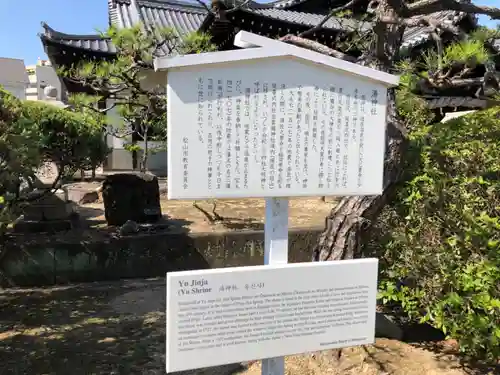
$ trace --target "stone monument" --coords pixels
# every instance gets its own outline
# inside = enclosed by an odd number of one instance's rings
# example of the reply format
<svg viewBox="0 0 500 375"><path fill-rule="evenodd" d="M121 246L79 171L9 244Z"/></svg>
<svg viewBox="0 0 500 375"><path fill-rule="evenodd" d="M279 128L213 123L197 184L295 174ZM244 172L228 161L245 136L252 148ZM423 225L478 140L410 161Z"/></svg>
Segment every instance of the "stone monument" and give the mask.
<svg viewBox="0 0 500 375"><path fill-rule="evenodd" d="M34 183L35 189L28 194L28 201L21 207L22 218L16 221L13 229L17 232L51 232L69 230L72 226L70 218L74 213L74 204L68 200L67 191L56 187L54 192L46 191L53 187L59 173L58 166L53 162L48 161L42 164L35 174L38 180Z"/></svg>
<svg viewBox="0 0 500 375"><path fill-rule="evenodd" d="M103 183L102 192L106 220L109 225L120 226L130 220L139 223L156 223L161 219L162 215L160 203L160 196L158 178L154 175L147 173L120 173L107 176Z"/></svg>

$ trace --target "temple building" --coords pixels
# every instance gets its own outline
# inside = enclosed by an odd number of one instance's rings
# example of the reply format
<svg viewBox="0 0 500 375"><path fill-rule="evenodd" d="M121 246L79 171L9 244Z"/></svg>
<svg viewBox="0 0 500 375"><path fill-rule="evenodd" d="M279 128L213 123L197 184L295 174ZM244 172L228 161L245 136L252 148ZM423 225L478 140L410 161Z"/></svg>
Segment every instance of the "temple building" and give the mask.
<svg viewBox="0 0 500 375"><path fill-rule="evenodd" d="M195 1L181 0L108 0L108 12L109 24L121 28L126 28L138 23L160 27L170 27L180 35L196 31L208 33L219 50L234 49L233 40L238 31L243 30L265 36L275 38L289 34L298 34L308 30L317 25L332 8L345 4L348 0L279 0L264 4L250 2L238 7L238 0L219 0L207 6ZM113 59L116 54L116 50L110 39L97 35L73 35L54 30L48 24L42 24L44 31L40 37L49 58L54 66L69 66L79 61L90 59ZM332 17L323 26L307 37L333 48L341 36L350 31L371 30L370 21L361 21L368 0L358 9L354 9L350 19ZM403 48L409 56L414 56L433 45L429 34L424 27L407 28L404 37ZM477 27L477 20L473 17L460 12L445 11L436 13L434 17L460 28L466 33ZM430 95L427 99L434 108L461 110L470 109L471 102L477 107L483 106L479 99L474 102L462 98L456 99ZM108 143L114 150L107 167L113 169L132 169L132 161L119 150L123 146L120 140L112 139ZM63 78L63 85L68 92L88 92L88 88L79 86ZM166 158L160 153L152 163L151 170L165 168L161 164ZM215 13L220 17L209 11L208 7L224 11Z"/></svg>

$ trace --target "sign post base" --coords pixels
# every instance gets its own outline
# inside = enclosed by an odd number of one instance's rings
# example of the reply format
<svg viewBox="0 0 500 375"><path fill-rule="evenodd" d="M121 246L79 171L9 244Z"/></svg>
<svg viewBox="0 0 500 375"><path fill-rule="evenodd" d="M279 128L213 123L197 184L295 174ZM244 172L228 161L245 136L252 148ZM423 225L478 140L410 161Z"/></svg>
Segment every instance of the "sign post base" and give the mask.
<svg viewBox="0 0 500 375"><path fill-rule="evenodd" d="M288 198L265 198L265 218L264 231L265 241L264 264L269 265L285 264L288 263L288 230L289 202ZM276 357L262 360L262 375L284 375L285 369L284 357Z"/></svg>

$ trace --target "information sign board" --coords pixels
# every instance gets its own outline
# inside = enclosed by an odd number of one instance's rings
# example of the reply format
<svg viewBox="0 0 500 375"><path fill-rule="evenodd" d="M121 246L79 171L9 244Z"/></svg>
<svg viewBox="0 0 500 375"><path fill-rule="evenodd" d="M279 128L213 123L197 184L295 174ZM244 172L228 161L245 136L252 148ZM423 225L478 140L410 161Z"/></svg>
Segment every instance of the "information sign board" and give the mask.
<svg viewBox="0 0 500 375"><path fill-rule="evenodd" d="M381 194L385 143L386 90L383 85L347 76L331 70L313 67L294 59L270 60L257 63L241 62L228 66L218 65L171 71L168 76L168 149L169 197L186 199L282 196L360 195Z"/></svg>
<svg viewBox="0 0 500 375"><path fill-rule="evenodd" d="M374 342L378 259L360 259L344 261L290 264L176 272L167 274L167 341L166 364L167 372L178 371L335 348L369 344Z"/></svg>

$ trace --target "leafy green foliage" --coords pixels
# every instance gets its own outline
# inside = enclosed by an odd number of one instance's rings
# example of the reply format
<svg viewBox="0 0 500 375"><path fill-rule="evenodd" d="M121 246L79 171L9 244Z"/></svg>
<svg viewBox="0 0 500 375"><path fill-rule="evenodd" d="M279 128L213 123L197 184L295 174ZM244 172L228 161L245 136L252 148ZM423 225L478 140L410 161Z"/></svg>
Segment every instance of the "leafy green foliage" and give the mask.
<svg viewBox="0 0 500 375"><path fill-rule="evenodd" d="M40 163L41 159L40 148L41 142L37 125L22 117L18 100L0 86L0 197L1 201L0 206L0 236L4 233L6 226L10 219L10 208L11 204L15 199L19 190L20 181L28 181L34 178L34 170Z"/></svg>
<svg viewBox="0 0 500 375"><path fill-rule="evenodd" d="M141 24L131 28L123 29L110 28L104 35L111 38L117 50L117 56L114 60L86 61L77 66L70 69L62 70L62 74L67 76L93 89L97 95L74 95L70 101L78 108L88 108L100 113L107 113L114 109L123 121L121 124L113 124L113 129L108 129L109 134L122 138L126 138L133 143L126 148L132 151L143 150L140 170L146 170L148 153L157 152L159 147L164 149L167 135L166 126L166 118L167 106L164 83L158 81L157 77L152 76L152 65L155 57L178 53L184 54L205 52L215 50L215 46L211 43L209 35L194 33L180 37L171 29L158 29L144 28ZM142 142L142 146L129 138L132 134ZM109 107L98 109L98 102L106 103ZM159 142L160 146L151 147L149 141Z"/></svg>
<svg viewBox="0 0 500 375"><path fill-rule="evenodd" d="M470 91L471 96L481 87L481 80L471 81L460 84L464 79L476 78L479 71L486 69L485 79L488 74L488 80L496 81L495 75L490 72L494 66L494 56L487 47L491 42L491 37L499 33L482 27L472 36L465 40L442 47L442 53L440 54L433 50L428 50L423 53L420 59L412 60L407 59L398 62L394 68L404 75L403 84L412 92L422 94L434 94L447 90L448 96L454 89ZM495 97L497 85L484 82L483 87L485 96Z"/></svg>
<svg viewBox="0 0 500 375"><path fill-rule="evenodd" d="M30 188L36 180L35 173L38 168L45 161L54 161L58 166L61 177L72 173L79 169L89 169L96 166L102 162L107 154L107 148L102 135L102 123L100 118L91 112L74 113L43 103L19 100L0 87L0 196L3 202L0 206L0 222L6 222L9 218L10 208L24 198L23 191L29 193Z"/></svg>
<svg viewBox="0 0 500 375"><path fill-rule="evenodd" d="M381 260L382 271L380 296L385 303L398 303L410 318L429 323L451 337L457 339L463 352L473 357L497 360L500 355L500 145L500 108L494 108L430 126L423 112L419 120L414 116L412 121L417 121L411 136L408 158L406 162L407 182L399 191L398 197L392 206L386 209L377 225L379 232L373 239L372 246ZM402 110L403 115L412 114Z"/></svg>
<svg viewBox="0 0 500 375"><path fill-rule="evenodd" d="M79 169L88 170L96 167L104 161L108 151L102 132L103 118L87 111L76 113L42 103L26 101L21 104L21 115L36 124L41 138L41 150L43 158L54 161L65 174L73 173Z"/></svg>

